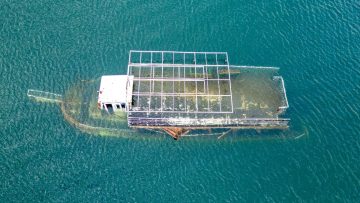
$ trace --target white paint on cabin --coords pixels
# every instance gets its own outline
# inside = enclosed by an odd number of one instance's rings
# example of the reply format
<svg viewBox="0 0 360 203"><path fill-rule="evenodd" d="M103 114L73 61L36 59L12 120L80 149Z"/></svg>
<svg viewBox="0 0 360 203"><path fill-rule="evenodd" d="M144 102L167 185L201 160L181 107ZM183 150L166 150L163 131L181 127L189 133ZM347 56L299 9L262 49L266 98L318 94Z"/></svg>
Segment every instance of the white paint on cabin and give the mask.
<svg viewBox="0 0 360 203"><path fill-rule="evenodd" d="M109 112L114 111L126 111L130 108L132 101L133 80L134 76L122 75L106 75L101 77L101 80L98 98L98 105L100 109L104 109Z"/></svg>

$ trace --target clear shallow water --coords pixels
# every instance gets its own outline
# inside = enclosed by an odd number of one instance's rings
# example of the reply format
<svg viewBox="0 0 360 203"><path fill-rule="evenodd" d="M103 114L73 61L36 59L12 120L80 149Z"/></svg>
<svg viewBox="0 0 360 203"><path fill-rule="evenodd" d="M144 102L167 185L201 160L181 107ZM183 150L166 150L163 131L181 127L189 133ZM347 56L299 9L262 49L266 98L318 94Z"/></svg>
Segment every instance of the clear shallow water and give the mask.
<svg viewBox="0 0 360 203"><path fill-rule="evenodd" d="M360 6L357 1L300 1L254 1L154 1L145 3L141 1L45 2L40 3L29 1L2 1L0 16L0 130L0 202L19 201L68 201L78 202L99 201L163 201L262 201L342 201L357 202L360 198L360 112L360 80L359 39ZM58 107L36 103L27 99L26 90L31 88L63 93L80 79L93 79L105 74L125 73L129 49L204 51L228 51L231 64L279 66L286 83L290 105L287 115L292 119L293 125L305 126L309 134L299 139L258 139L254 140L242 139L184 139L178 142L163 136L150 139L131 139L91 136L74 128L64 120Z"/></svg>

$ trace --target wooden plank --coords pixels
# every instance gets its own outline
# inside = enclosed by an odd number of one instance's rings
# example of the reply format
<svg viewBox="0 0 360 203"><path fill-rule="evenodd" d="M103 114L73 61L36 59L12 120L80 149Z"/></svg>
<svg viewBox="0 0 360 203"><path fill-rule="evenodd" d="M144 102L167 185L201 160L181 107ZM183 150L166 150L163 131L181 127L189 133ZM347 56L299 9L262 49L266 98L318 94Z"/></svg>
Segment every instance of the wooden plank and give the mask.
<svg viewBox="0 0 360 203"><path fill-rule="evenodd" d="M189 132L189 130L183 128L173 127L170 127L166 128L162 128L163 130L176 140L182 135L183 135Z"/></svg>

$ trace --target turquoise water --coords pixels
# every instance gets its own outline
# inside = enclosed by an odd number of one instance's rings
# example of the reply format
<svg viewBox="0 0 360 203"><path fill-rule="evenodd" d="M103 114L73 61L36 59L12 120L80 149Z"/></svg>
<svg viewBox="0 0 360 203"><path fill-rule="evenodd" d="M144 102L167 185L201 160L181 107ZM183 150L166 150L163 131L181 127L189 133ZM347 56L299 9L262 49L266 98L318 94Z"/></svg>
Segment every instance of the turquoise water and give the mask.
<svg viewBox="0 0 360 203"><path fill-rule="evenodd" d="M248 0L236 1L131 1L41 1L1 1L0 28L0 201L5 202L104 202L110 201L145 202L150 200L157 202L197 202L201 201L224 202L238 202L242 201L271 202L313 201L328 202L360 202L360 50L360 3L354 0L252 1ZM25 92L30 88L44 90L62 94L79 80L97 78L104 74L125 74L129 49L203 51L228 51L231 64L274 66L282 67L280 73L285 78L290 106L286 116L291 117L293 126L302 126L308 133L298 139L260 139L245 139L238 138L210 139L186 138L176 142L165 136L135 139L93 136L83 133L65 121L57 105L37 103L28 99Z"/></svg>

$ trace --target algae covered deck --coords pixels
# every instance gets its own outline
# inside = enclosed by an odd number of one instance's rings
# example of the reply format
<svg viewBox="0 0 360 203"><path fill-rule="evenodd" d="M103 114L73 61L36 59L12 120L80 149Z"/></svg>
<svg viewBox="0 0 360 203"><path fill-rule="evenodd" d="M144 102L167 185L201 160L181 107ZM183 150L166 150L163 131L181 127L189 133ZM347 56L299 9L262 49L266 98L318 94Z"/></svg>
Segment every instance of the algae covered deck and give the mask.
<svg viewBox="0 0 360 203"><path fill-rule="evenodd" d="M234 111L234 116L238 116L240 115L247 118L277 118L280 112L280 107L287 105L284 100L284 93L282 89L281 83L279 83L275 70L262 70L242 69L241 73L232 78L233 95Z"/></svg>

